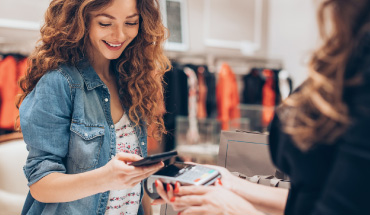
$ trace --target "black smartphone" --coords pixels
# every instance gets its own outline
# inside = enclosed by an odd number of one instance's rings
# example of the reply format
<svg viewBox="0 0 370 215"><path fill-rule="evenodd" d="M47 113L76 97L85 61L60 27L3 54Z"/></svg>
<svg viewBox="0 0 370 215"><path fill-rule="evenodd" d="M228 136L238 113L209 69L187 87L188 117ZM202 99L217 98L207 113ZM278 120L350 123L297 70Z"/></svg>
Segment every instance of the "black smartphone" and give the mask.
<svg viewBox="0 0 370 215"><path fill-rule="evenodd" d="M136 166L145 166L157 163L161 161L164 161L171 158L175 156L177 156L177 151L169 151L171 152L166 152L158 154L148 156L145 158L141 160L133 162L129 165Z"/></svg>

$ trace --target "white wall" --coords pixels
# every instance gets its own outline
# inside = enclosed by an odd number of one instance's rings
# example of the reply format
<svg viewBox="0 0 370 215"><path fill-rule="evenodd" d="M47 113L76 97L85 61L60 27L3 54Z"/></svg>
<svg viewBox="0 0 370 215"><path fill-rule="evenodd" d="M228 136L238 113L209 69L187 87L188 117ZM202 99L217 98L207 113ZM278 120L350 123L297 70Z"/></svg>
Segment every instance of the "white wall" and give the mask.
<svg viewBox="0 0 370 215"><path fill-rule="evenodd" d="M289 71L294 81L294 87L300 84L307 78L307 62L311 53L316 47L318 39L318 35L316 19L316 7L313 0L306 0L302 1L292 0L263 0L263 20L261 44L261 49L255 53L256 57L275 59L281 59L285 69ZM188 0L189 36L189 48L188 53L212 53L236 56L241 54L240 50L207 47L204 43L204 28L206 27L204 21L204 0ZM231 2L234 0L227 0ZM240 32L233 32L237 34ZM254 29L251 27L251 31Z"/></svg>
<svg viewBox="0 0 370 215"><path fill-rule="evenodd" d="M268 56L272 58L278 58L283 60L284 66L290 73L294 81L294 85L297 86L307 78L307 69L306 65L309 57L312 52L316 47L318 40L318 34L316 18L316 7L313 0L270 0L269 5L269 13L268 52Z"/></svg>
<svg viewBox="0 0 370 215"><path fill-rule="evenodd" d="M36 41L39 37L39 29L43 21L43 17L46 10L49 4L49 0L0 0L0 52L17 52L21 53L26 54L30 53L34 46ZM27 29L22 29L25 27Z"/></svg>
<svg viewBox="0 0 370 215"><path fill-rule="evenodd" d="M316 18L314 0L263 0L263 7L264 7L261 45L261 49L255 53L255 57L263 57L283 60L284 66L291 74L296 87L307 77L307 70L304 62L315 47L317 43L317 33ZM236 56L241 54L240 50L208 47L204 44L204 32L206 25L204 21L205 0L187 0L189 24L189 41L190 41L188 53L214 53L218 54ZM0 0L0 21L3 19L11 19L36 22L42 21L45 10L48 5L49 0ZM10 39L15 41L11 44L7 44L9 48L20 46L28 50L25 44L18 43L27 38L32 41L32 48L35 40L39 36L39 31L16 31L4 28L0 28L0 47L3 52L6 50L1 41L3 36L3 42L9 42ZM225 13L233 13L233 11L225 11ZM226 0L232 3L233 0ZM240 32L234 32L235 35ZM254 30L252 26L250 30Z"/></svg>

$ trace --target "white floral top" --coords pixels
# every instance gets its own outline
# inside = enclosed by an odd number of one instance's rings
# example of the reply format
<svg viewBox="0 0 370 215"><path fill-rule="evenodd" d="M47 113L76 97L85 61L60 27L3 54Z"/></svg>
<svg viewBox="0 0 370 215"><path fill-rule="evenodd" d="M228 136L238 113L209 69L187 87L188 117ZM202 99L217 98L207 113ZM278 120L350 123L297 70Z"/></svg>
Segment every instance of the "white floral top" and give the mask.
<svg viewBox="0 0 370 215"><path fill-rule="evenodd" d="M111 190L110 193L105 215L136 215L140 204L141 182L134 187L129 189L119 190ZM115 124L116 134L116 153L122 152L136 154L141 155L139 146L139 142L135 132L134 125L130 124L128 117L125 112L120 121Z"/></svg>

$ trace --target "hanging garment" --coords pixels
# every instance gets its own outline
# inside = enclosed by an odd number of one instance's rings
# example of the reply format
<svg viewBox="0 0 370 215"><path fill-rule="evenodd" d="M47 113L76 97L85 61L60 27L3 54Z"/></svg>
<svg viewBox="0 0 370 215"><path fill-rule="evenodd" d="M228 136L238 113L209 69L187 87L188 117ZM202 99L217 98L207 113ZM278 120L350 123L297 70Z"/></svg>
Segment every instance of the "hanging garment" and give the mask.
<svg viewBox="0 0 370 215"><path fill-rule="evenodd" d="M199 134L197 116L197 100L198 86L198 82L197 77L195 73L191 68L185 66L184 71L188 78L188 87L189 91L188 98L188 107L189 113L188 117L189 121L189 129L187 133L187 141L189 144L193 144L198 143L199 139Z"/></svg>
<svg viewBox="0 0 370 215"><path fill-rule="evenodd" d="M275 94L275 106L278 106L282 101L282 97L280 91L280 86L279 75L281 70L277 70L273 69L271 70L273 73L274 87L273 87Z"/></svg>
<svg viewBox="0 0 370 215"><path fill-rule="evenodd" d="M285 70L281 70L283 71L280 71L278 76L279 80L279 88L282 99L283 100L287 98L292 92L292 81L290 77L289 78L289 73Z"/></svg>
<svg viewBox="0 0 370 215"><path fill-rule="evenodd" d="M199 69L204 72L202 73L204 78L205 85L207 89L206 97L205 101L206 111L206 117L209 118L216 118L217 116L217 112L216 91L216 79L215 74L210 72L208 69L207 65L201 65L187 64L183 67L188 67L192 69L197 74L199 86L201 85L198 75ZM202 89L199 89L199 93L201 93ZM198 108L198 112L201 111ZM202 112L201 115L199 116L202 116Z"/></svg>
<svg viewBox="0 0 370 215"><path fill-rule="evenodd" d="M204 67L200 66L197 70L198 71L197 75L198 79L198 92L197 111L197 118L199 119L203 119L207 118L206 102L208 90L205 80L204 74L205 70Z"/></svg>
<svg viewBox="0 0 370 215"><path fill-rule="evenodd" d="M244 84L242 92L242 103L245 104L257 104L261 105L262 103L262 90L265 80L260 76L259 71L258 69L254 68L250 71L250 73L244 76L243 77L243 84Z"/></svg>
<svg viewBox="0 0 370 215"><path fill-rule="evenodd" d="M175 141L176 121L176 116L188 116L188 82L187 77L182 66L175 62L171 62L172 66L171 71L166 72L164 76L164 92L165 108L166 112L164 116L164 121L166 129L169 132L163 137L164 143L164 151L172 151L175 147Z"/></svg>
<svg viewBox="0 0 370 215"><path fill-rule="evenodd" d="M211 73L206 65L204 65L200 67L203 67L204 69L204 75L205 81L207 88L206 107L207 113L207 117L210 118L216 118L217 116L217 110L216 91L216 78L214 73Z"/></svg>
<svg viewBox="0 0 370 215"><path fill-rule="evenodd" d="M276 102L276 93L274 89L275 88L274 81L274 74L272 70L266 69L262 71L266 79L262 90L263 96L262 103L263 107L262 112L262 123L264 127L267 127L273 118L274 114L274 109Z"/></svg>
<svg viewBox="0 0 370 215"><path fill-rule="evenodd" d="M239 103L239 99L237 83L235 75L228 64L223 63L220 70L219 75L219 79L216 88L216 94L217 104L218 118L221 122L221 130L229 130L229 121L233 119L239 119L240 117Z"/></svg>
<svg viewBox="0 0 370 215"><path fill-rule="evenodd" d="M27 66L27 59L23 59L18 64L15 58L9 55L4 60L0 62L0 129L9 130L14 130L15 120L19 114L18 110L15 105L17 94L21 93L21 89L18 86L18 82L20 78L25 74Z"/></svg>

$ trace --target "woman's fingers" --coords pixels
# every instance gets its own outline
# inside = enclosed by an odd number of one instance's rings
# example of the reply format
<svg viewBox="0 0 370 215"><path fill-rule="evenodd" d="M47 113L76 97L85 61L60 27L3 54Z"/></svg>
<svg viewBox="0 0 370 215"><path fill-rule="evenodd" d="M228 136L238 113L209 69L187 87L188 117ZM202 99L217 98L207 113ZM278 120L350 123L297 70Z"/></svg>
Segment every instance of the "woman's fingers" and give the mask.
<svg viewBox="0 0 370 215"><path fill-rule="evenodd" d="M213 188L206 186L180 186L177 191L176 194L176 195L180 196L187 195L201 195L206 193L208 192Z"/></svg>
<svg viewBox="0 0 370 215"><path fill-rule="evenodd" d="M124 163L137 161L143 159L142 157L135 154L120 152L116 154L115 158L118 158L116 159L126 162Z"/></svg>
<svg viewBox="0 0 370 215"><path fill-rule="evenodd" d="M144 179L149 177L151 175L158 171L159 169L163 167L164 164L163 163L159 165L155 164L157 165L148 169L146 169L142 171L138 171L133 173L132 176L133 177L132 180L135 181L140 181Z"/></svg>
<svg viewBox="0 0 370 215"><path fill-rule="evenodd" d="M172 202L174 200L173 196L174 198L173 192L173 188L171 184L169 183L167 183L166 186L166 190L168 199Z"/></svg>
<svg viewBox="0 0 370 215"><path fill-rule="evenodd" d="M166 203L170 202L170 200L167 195L167 193L164 188L162 182L158 180L156 180L155 183L156 188L157 192L165 202L168 202Z"/></svg>
<svg viewBox="0 0 370 215"><path fill-rule="evenodd" d="M218 187L223 185L220 178L216 179L216 181L214 183L215 186Z"/></svg>
<svg viewBox="0 0 370 215"><path fill-rule="evenodd" d="M190 196L185 196L179 197L177 196L173 199L172 204L185 207L196 206L198 206L204 204L204 199L202 195L188 195Z"/></svg>

